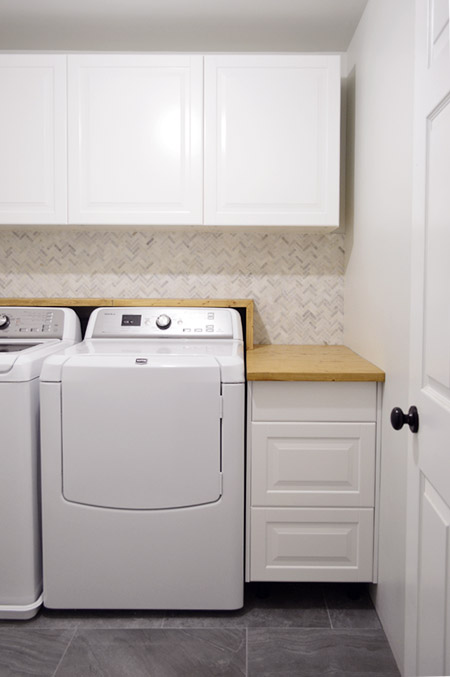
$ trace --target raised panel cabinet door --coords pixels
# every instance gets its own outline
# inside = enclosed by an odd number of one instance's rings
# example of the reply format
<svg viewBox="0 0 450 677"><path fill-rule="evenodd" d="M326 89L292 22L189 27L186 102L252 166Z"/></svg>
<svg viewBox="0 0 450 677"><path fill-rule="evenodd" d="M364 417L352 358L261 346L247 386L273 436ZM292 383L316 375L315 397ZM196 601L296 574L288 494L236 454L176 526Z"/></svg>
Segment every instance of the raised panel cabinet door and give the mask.
<svg viewBox="0 0 450 677"><path fill-rule="evenodd" d="M205 57L205 225L287 225L336 228L339 224L340 82L340 56L302 55L291 56L225 55Z"/></svg>
<svg viewBox="0 0 450 677"><path fill-rule="evenodd" d="M75 224L198 224L202 222L203 120L202 112L203 100L203 61L201 56L179 55L69 55L68 73L69 131L69 221Z"/></svg>
<svg viewBox="0 0 450 677"><path fill-rule="evenodd" d="M252 506L374 507L375 473L375 423L253 423L251 437L251 464L252 469L251 502Z"/></svg>
<svg viewBox="0 0 450 677"><path fill-rule="evenodd" d="M371 582L373 574L373 510L369 508L354 509L334 508L251 508L251 581L310 581Z"/></svg>
<svg viewBox="0 0 450 677"><path fill-rule="evenodd" d="M62 55L9 54L0 56L0 224L62 224L67 222L66 183L67 179L66 124L66 57Z"/></svg>

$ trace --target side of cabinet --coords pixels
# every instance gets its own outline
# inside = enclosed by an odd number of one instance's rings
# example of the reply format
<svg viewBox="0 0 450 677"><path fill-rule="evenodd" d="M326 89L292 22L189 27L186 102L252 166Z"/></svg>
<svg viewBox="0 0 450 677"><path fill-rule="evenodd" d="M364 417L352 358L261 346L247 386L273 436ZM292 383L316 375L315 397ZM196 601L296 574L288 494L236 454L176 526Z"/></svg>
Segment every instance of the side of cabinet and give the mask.
<svg viewBox="0 0 450 677"><path fill-rule="evenodd" d="M317 581L372 582L376 580L377 465L377 383L314 383L250 382L248 397L247 488L247 541L246 580L251 581Z"/></svg>
<svg viewBox="0 0 450 677"><path fill-rule="evenodd" d="M0 122L0 223L9 225L20 224L67 224L67 164L66 129L66 55L16 54L1 54L0 59L0 91L1 95Z"/></svg>

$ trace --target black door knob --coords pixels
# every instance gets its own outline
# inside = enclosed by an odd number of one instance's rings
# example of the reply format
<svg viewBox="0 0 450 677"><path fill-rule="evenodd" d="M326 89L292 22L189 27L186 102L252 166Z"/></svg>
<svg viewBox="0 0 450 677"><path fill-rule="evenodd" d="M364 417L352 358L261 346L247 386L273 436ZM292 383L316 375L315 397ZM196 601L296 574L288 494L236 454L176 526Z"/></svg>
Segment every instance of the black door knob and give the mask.
<svg viewBox="0 0 450 677"><path fill-rule="evenodd" d="M411 432L417 433L419 428L419 418L417 409L414 405L409 408L408 414L404 414L401 408L397 407L393 408L391 414L390 418L392 426L395 430L400 430L405 424L409 425Z"/></svg>

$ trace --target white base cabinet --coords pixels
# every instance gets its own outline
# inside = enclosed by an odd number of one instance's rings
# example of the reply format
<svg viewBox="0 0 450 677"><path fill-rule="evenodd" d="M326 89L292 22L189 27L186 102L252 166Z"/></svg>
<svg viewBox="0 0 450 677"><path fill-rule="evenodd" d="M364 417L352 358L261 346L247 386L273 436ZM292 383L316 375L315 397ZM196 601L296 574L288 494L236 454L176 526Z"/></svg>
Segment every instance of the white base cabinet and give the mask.
<svg viewBox="0 0 450 677"><path fill-rule="evenodd" d="M376 452L377 410L377 383L354 383L250 382L249 386L247 536L247 581L375 581L374 553L377 458Z"/></svg>

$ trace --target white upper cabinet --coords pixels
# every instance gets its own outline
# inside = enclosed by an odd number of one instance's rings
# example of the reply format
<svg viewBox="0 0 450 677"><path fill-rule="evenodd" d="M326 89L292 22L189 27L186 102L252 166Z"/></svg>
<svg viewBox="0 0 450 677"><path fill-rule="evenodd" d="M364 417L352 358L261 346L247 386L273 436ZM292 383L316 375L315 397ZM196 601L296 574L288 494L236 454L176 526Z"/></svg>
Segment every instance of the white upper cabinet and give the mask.
<svg viewBox="0 0 450 677"><path fill-rule="evenodd" d="M68 57L69 222L78 224L201 224L203 219L202 209L203 147L203 60L201 56L179 55L117 55L81 55Z"/></svg>
<svg viewBox="0 0 450 677"><path fill-rule="evenodd" d="M12 55L0 55L0 224L51 224L67 222L66 171L67 162L66 147L66 57L62 55Z"/></svg>
<svg viewBox="0 0 450 677"><path fill-rule="evenodd" d="M340 56L302 55L291 56L225 55L205 57L205 186L204 191L205 223L215 225L279 225L337 227L339 223L340 72Z"/></svg>
<svg viewBox="0 0 450 677"><path fill-rule="evenodd" d="M75 55L0 55L0 224L85 224L122 225L293 226L329 229L339 226L340 57L336 56L306 55L225 55L221 56L136 54L83 54Z"/></svg>

